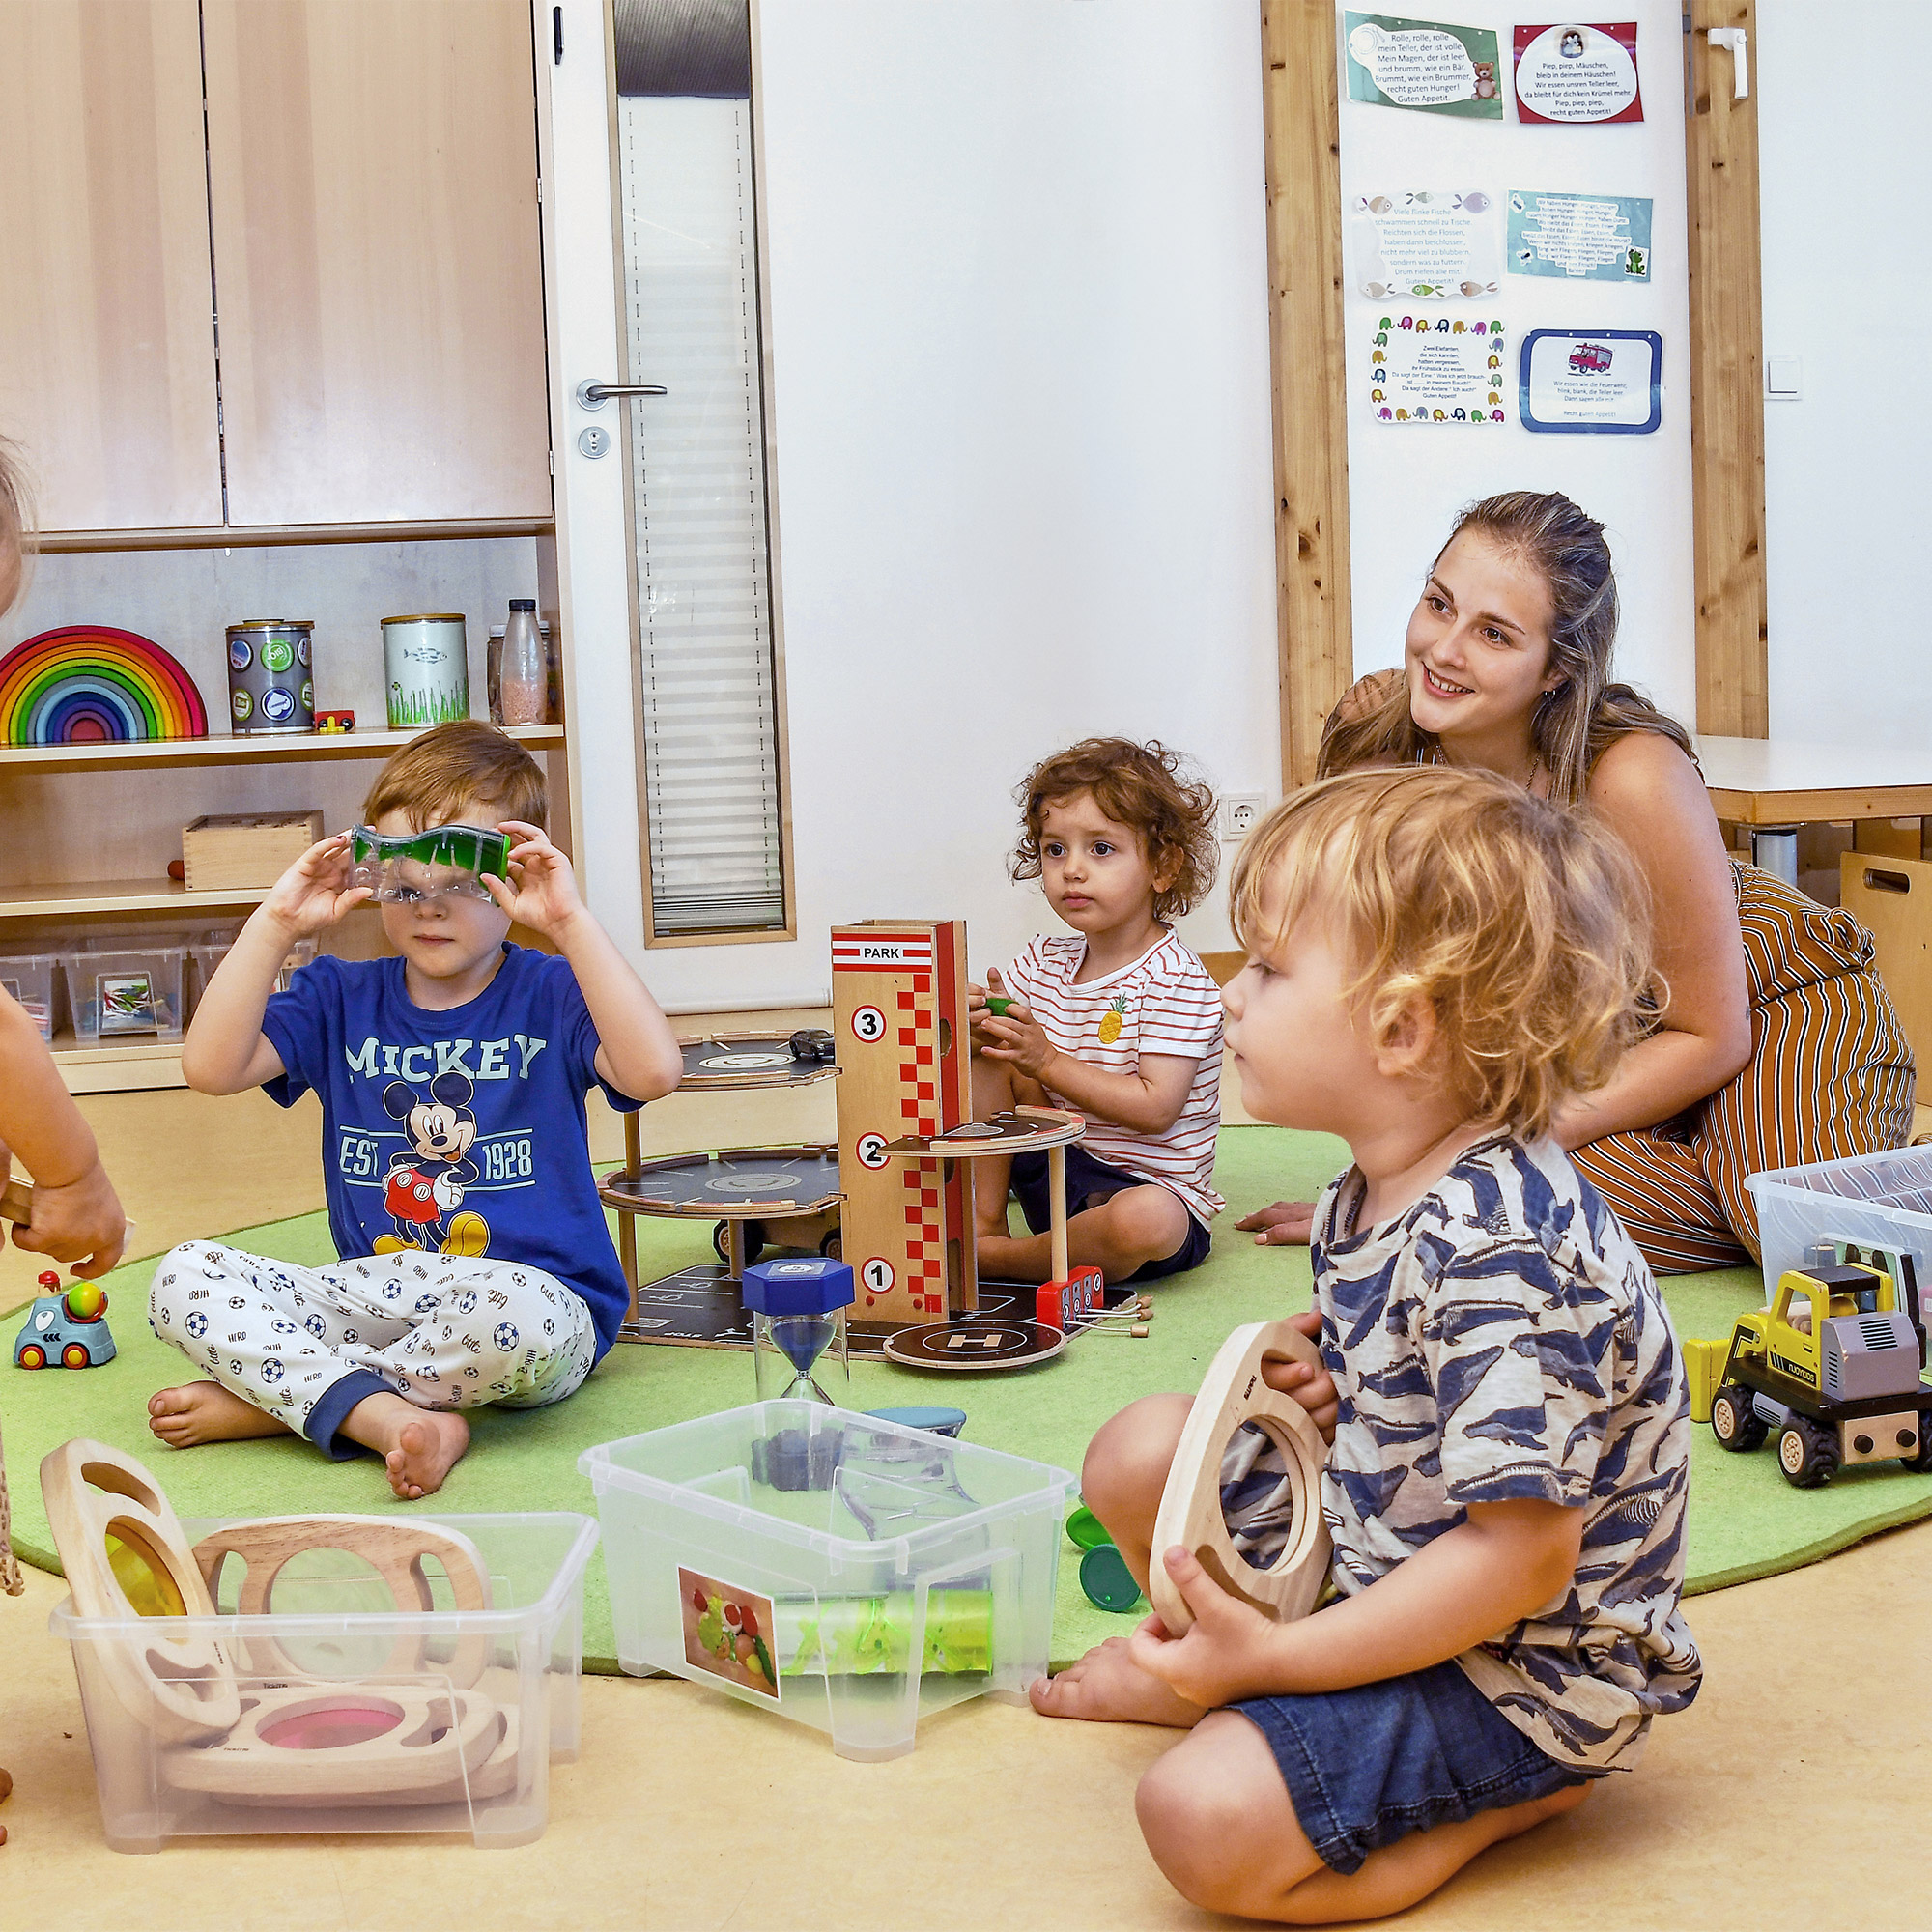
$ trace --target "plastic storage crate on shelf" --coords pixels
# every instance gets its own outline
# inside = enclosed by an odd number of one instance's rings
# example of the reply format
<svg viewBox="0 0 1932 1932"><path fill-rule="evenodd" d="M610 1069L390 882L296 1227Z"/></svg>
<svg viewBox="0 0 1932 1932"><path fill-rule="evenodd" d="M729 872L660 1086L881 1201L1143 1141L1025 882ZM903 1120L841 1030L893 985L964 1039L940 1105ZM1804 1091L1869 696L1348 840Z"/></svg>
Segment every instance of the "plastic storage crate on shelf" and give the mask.
<svg viewBox="0 0 1932 1932"><path fill-rule="evenodd" d="M514 1847L539 1838L548 1824L550 1761L574 1759L579 1744L583 1574L599 1533L589 1517L561 1513L396 1518L397 1529L432 1527L457 1539L447 1554L415 1562L433 1607L405 1609L372 1562L337 1547L294 1555L272 1579L267 1614L229 1613L242 1601L234 1574L278 1527L227 1520L183 1522L203 1565L215 1545L233 1545L216 1577L216 1617L80 1618L68 1598L51 1612L50 1629L72 1648L107 1843L120 1852L156 1852L175 1836L291 1833L463 1833L480 1847ZM193 1738L160 1715L172 1704L214 1705L217 1674L169 1655L218 1656L239 1693L241 1719L222 1735ZM173 1671L195 1694L167 1700ZM488 1607L456 1608L460 1591Z"/></svg>
<svg viewBox="0 0 1932 1932"><path fill-rule="evenodd" d="M111 949L68 951L61 955L76 1044L92 1047L104 1043L180 1040L184 1024L184 966L188 952L183 945L140 947L129 945Z"/></svg>
<svg viewBox="0 0 1932 1932"><path fill-rule="evenodd" d="M875 1761L911 1751L919 1718L983 1693L1017 1702L1048 1665L1062 1516L1076 1478L1059 1468L812 1402L782 1401L749 1406L589 1449L578 1461L598 1499L619 1661L627 1672L670 1671L828 1733L839 1756Z"/></svg>
<svg viewBox="0 0 1932 1932"><path fill-rule="evenodd" d="M43 1039L51 1040L54 1030L55 975L61 956L57 953L0 953L0 986L14 998L36 1023Z"/></svg>
<svg viewBox="0 0 1932 1932"><path fill-rule="evenodd" d="M192 1016L221 962L239 935L241 926L209 929L191 942L187 949L192 962L192 976L188 989L188 1015ZM274 991L287 990L295 972L317 957L318 946L313 939L295 942L276 978Z"/></svg>
<svg viewBox="0 0 1932 1932"><path fill-rule="evenodd" d="M1747 1178L1758 1213L1764 1277L1771 1291L1786 1270L1806 1265L1814 1243L1882 1248L1913 1257L1918 1283L1927 1284L1932 1264L1932 1146L1887 1151L1769 1172Z"/></svg>

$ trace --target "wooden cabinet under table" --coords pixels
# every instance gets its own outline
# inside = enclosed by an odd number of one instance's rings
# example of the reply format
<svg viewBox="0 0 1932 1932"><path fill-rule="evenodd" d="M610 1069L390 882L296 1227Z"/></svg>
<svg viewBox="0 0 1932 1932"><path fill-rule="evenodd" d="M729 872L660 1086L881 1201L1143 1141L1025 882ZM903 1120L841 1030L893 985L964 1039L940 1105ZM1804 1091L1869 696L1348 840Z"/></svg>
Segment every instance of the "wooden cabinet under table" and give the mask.
<svg viewBox="0 0 1932 1932"><path fill-rule="evenodd" d="M0 433L19 443L28 463L42 528L115 531L221 524L222 506L202 109L200 25L196 0L0 0L0 74L8 77L0 145Z"/></svg>

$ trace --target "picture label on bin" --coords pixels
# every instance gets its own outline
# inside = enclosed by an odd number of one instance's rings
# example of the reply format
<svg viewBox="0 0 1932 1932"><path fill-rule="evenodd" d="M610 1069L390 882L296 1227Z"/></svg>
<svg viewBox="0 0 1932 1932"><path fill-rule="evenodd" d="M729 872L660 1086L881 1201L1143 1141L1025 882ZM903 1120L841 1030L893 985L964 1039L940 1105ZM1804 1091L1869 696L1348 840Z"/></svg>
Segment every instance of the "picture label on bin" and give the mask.
<svg viewBox="0 0 1932 1932"><path fill-rule="evenodd" d="M695 1668L779 1703L781 1693L774 1651L778 1627L772 1600L763 1594L678 1566L675 1572L686 1662Z"/></svg>

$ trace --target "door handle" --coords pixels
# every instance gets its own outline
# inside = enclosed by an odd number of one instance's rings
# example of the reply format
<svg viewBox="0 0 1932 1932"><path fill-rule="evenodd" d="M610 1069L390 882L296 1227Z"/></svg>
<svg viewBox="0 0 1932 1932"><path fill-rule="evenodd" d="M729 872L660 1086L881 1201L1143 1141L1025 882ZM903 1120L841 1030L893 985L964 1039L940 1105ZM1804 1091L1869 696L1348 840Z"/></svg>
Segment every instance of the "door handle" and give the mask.
<svg viewBox="0 0 1932 1932"><path fill-rule="evenodd" d="M604 384L586 379L578 385L575 391L575 399L581 407L590 411L601 407L609 397L664 396L668 392L663 385Z"/></svg>

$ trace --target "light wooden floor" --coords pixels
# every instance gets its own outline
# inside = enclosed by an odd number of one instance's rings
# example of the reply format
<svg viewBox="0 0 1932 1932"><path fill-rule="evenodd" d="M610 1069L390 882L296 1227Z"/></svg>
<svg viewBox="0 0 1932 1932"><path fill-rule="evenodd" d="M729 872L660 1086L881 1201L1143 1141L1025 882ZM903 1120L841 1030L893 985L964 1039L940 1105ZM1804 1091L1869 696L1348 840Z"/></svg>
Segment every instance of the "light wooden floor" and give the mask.
<svg viewBox="0 0 1932 1932"><path fill-rule="evenodd" d="M582 1758L553 1772L551 1829L537 1845L498 1855L422 1837L188 1841L149 1861L104 1849L72 1673L44 1623L64 1585L31 1572L25 1599L0 1601L0 1757L17 1782L0 1816L0 1926L73 1932L151 1920L158 1896L201 1932L419 1932L434 1918L472 1932L550 1927L734 1928L742 1932L901 1932L906 1928L1151 1928L1210 1924L1169 1891L1146 1855L1131 1816L1133 1783L1170 1739L1151 1729L1053 1724L1020 1709L976 1702L923 1726L915 1754L891 1765L841 1763L819 1736L672 1681L588 1680ZM1658 1725L1647 1763L1566 1819L1488 1856L1402 1923L1486 1932L1709 1927L1717 1932L1932 1924L1924 1862L1932 1706L1932 1523L1892 1535L1812 1569L1693 1601L1689 1612L1708 1666L1703 1693L1689 1714ZM256 1096L214 1102L182 1094L99 1096L85 1103L150 1253L190 1234L216 1232L321 1206L312 1105L286 1116ZM829 1085L775 1109L769 1096L668 1100L646 1116L652 1147L722 1145L829 1132ZM614 1122L599 1125L600 1154L618 1151Z"/></svg>

